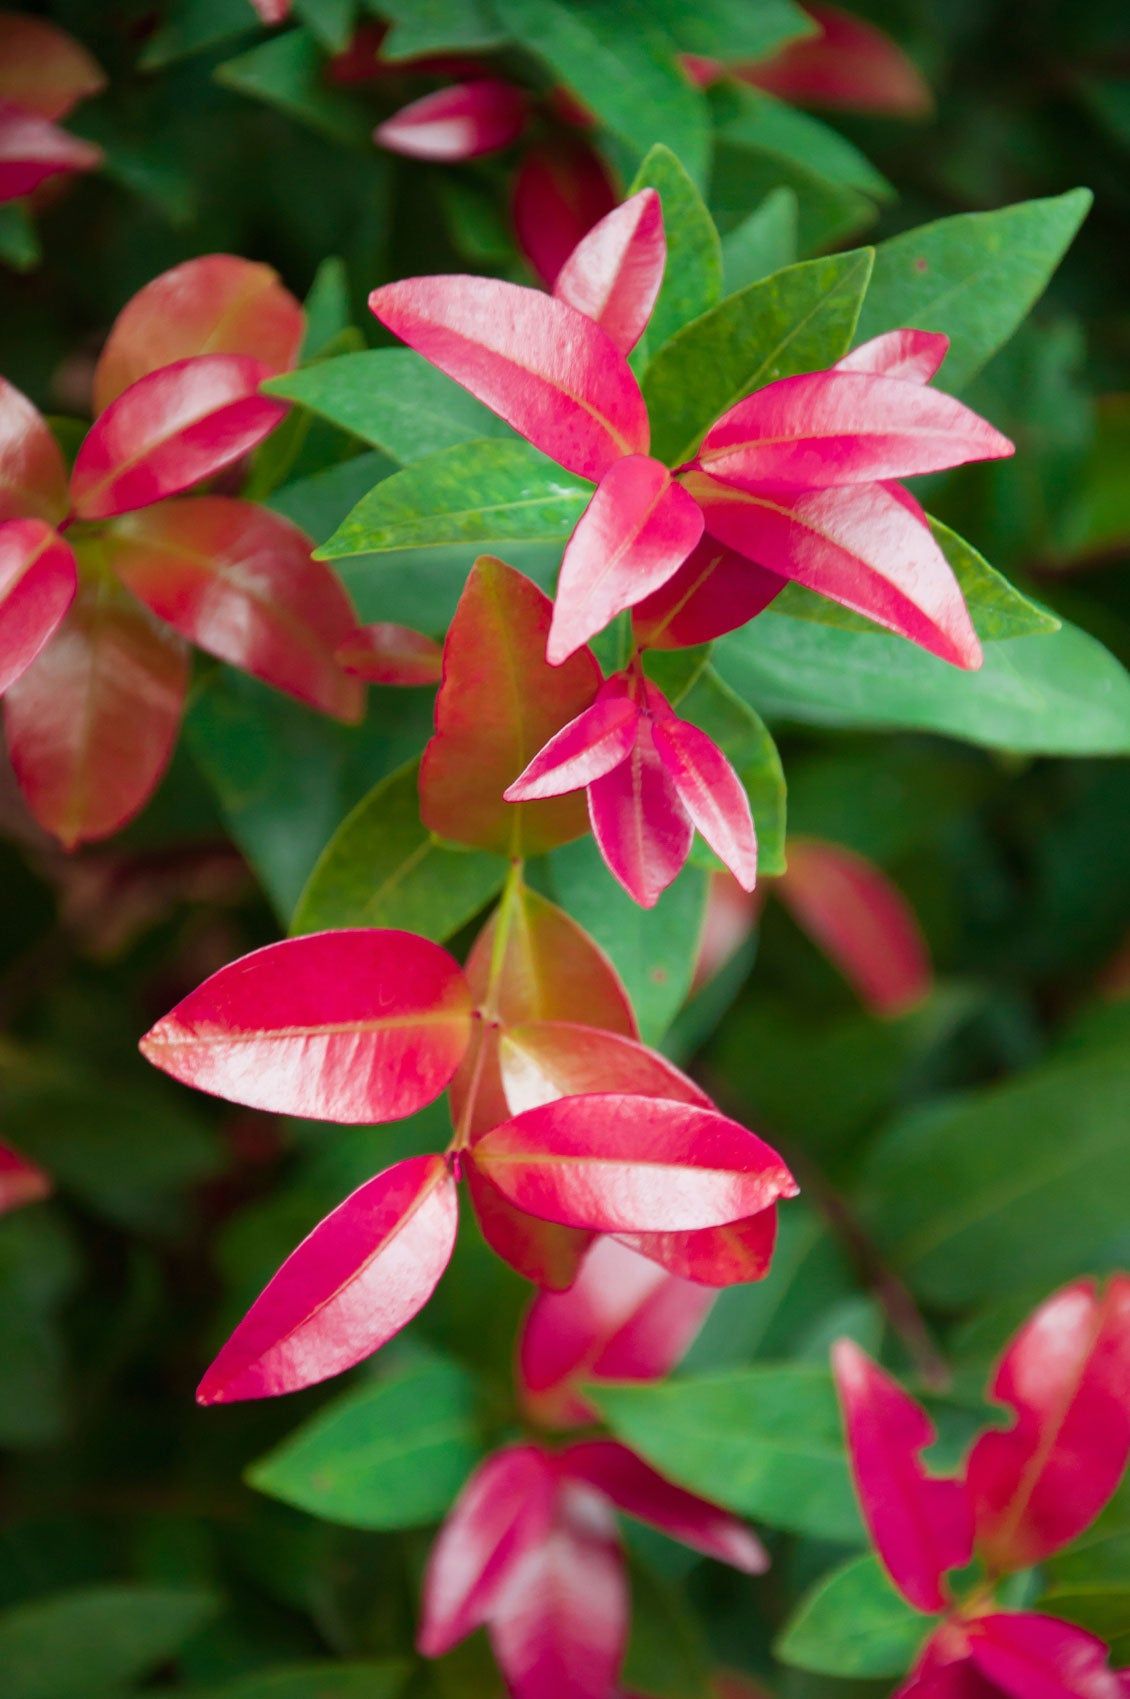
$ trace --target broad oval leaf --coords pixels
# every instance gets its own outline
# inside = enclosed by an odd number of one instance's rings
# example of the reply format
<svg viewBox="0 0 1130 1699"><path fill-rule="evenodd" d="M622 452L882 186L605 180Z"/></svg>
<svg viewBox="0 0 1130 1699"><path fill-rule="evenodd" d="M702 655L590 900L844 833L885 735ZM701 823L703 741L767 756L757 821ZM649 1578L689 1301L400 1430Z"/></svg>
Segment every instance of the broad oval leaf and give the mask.
<svg viewBox="0 0 1130 1699"><path fill-rule="evenodd" d="M594 226L573 251L556 277L553 293L601 325L624 353L630 352L642 335L658 296L664 273L666 254L662 205L658 194L651 188L639 191Z"/></svg>
<svg viewBox="0 0 1130 1699"><path fill-rule="evenodd" d="M26 670L57 629L73 599L77 588L76 564L73 551L51 526L39 519L22 519L0 524L0 694Z"/></svg>
<svg viewBox="0 0 1130 1699"><path fill-rule="evenodd" d="M64 517L68 507L67 474L60 448L42 415L23 394L0 376L0 522L16 518L33 517L56 523Z"/></svg>
<svg viewBox="0 0 1130 1699"><path fill-rule="evenodd" d="M182 1083L255 1108L343 1123L384 1122L414 1113L440 1094L457 1068L469 1038L471 1001L466 979L452 957L438 945L406 932L361 928L312 934L268 945L218 970L151 1028L140 1044L146 1059Z"/></svg>
<svg viewBox="0 0 1130 1699"><path fill-rule="evenodd" d="M404 107L376 127L373 140L391 152L426 161L459 162L505 149L518 138L526 124L528 108L525 91L499 78L483 78L450 85L426 95Z"/></svg>
<svg viewBox="0 0 1130 1699"><path fill-rule="evenodd" d="M453 1253L457 1224L456 1186L443 1156L418 1156L395 1165L364 1184L315 1227L281 1267L216 1357L198 1387L197 1402L211 1404L279 1395L318 1383L357 1364L399 1332L427 1302Z"/></svg>

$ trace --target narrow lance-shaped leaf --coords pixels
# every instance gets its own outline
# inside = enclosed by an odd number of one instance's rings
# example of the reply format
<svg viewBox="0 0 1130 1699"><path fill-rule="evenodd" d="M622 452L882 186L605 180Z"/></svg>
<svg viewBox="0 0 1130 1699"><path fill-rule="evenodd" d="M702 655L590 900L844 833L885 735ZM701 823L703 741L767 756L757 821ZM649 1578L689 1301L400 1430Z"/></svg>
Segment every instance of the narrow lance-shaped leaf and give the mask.
<svg viewBox="0 0 1130 1699"><path fill-rule="evenodd" d="M75 558L68 544L48 525L39 519L23 519L0 524L0 693L6 690L29 666L57 629L74 597L77 584Z"/></svg>
<svg viewBox="0 0 1130 1699"><path fill-rule="evenodd" d="M16 518L35 517L54 523L64 518L68 508L67 475L61 451L43 416L24 395L4 378L0 377L0 522Z"/></svg>
<svg viewBox="0 0 1130 1699"><path fill-rule="evenodd" d="M586 142L576 137L557 137L551 144L525 149L515 178L511 211L518 244L529 265L547 287L552 287L563 264L587 232L616 205L618 197L599 154Z"/></svg>
<svg viewBox="0 0 1130 1699"><path fill-rule="evenodd" d="M646 327L663 281L666 253L662 205L655 189L643 189L600 220L578 244L559 271L552 292L602 326L621 351L630 353Z"/></svg>
<svg viewBox="0 0 1130 1699"><path fill-rule="evenodd" d="M755 888L757 868L757 842L749 800L743 785L724 754L703 731L669 711L653 720L652 735L657 753L674 784L682 804L696 828L746 891Z"/></svg>
<svg viewBox="0 0 1130 1699"><path fill-rule="evenodd" d="M620 678L612 678L602 684L593 704L559 730L537 753L504 792L507 801L515 803L564 794L582 788L620 764L629 755L635 741L641 711Z"/></svg>
<svg viewBox="0 0 1130 1699"><path fill-rule="evenodd" d="M382 1122L411 1114L438 1096L451 1078L467 1044L470 1028L470 993L459 967L443 948L411 933L355 929L314 934L266 946L219 970L159 1021L140 1043L148 1060L185 1084L259 1109L349 1123Z"/></svg>
<svg viewBox="0 0 1130 1699"><path fill-rule="evenodd" d="M442 1156L416 1156L398 1164L364 1184L324 1219L288 1258L228 1340L202 1380L197 1395L199 1403L208 1404L279 1395L310 1386L351 1367L381 1347L425 1305L451 1257L457 1226L456 1186Z"/></svg>
<svg viewBox="0 0 1130 1699"><path fill-rule="evenodd" d="M650 721L642 717L637 724L635 741L625 761L590 782L588 789L589 815L594 838L608 869L638 905L651 909L684 866L693 841L694 827L655 745Z"/></svg>
<svg viewBox="0 0 1130 1699"><path fill-rule="evenodd" d="M377 126L373 140L389 151L416 159L458 163L505 149L519 137L527 121L527 98L522 90L500 78L480 78L473 81L451 85L424 96L403 108Z"/></svg>

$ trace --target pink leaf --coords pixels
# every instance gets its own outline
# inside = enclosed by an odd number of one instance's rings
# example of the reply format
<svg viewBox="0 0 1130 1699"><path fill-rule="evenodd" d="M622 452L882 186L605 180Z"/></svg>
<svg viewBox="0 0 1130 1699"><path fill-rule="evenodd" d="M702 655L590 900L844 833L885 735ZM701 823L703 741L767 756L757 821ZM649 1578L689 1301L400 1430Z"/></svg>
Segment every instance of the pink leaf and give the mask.
<svg viewBox="0 0 1130 1699"><path fill-rule="evenodd" d="M0 14L0 101L7 101L47 119L57 120L66 116L79 102L100 91L107 81L99 65L78 41L45 19L6 12Z"/></svg>
<svg viewBox="0 0 1130 1699"><path fill-rule="evenodd" d="M833 109L912 117L927 115L934 106L930 89L915 64L891 38L869 21L821 1L805 5L810 17L819 25L821 34L793 41L772 59L743 69L743 79L787 101Z"/></svg>
<svg viewBox="0 0 1130 1699"><path fill-rule="evenodd" d="M935 1440L935 1430L923 1409L850 1340L840 1339L832 1349L833 1367L843 1414L855 1484L863 1514L881 1558L896 1585L915 1608L928 1613L943 1610L948 1605L942 1576L968 1562L972 1551L972 1518L963 1484L932 1477L922 1467L919 1454Z"/></svg>
<svg viewBox="0 0 1130 1699"><path fill-rule="evenodd" d="M595 703L569 722L545 744L503 794L508 802L520 802L565 794L588 785L626 760L635 743L640 711L618 677L602 684Z"/></svg>
<svg viewBox="0 0 1130 1699"><path fill-rule="evenodd" d="M548 1455L535 1445L513 1445L492 1456L472 1474L449 1513L431 1551L423 1586L423 1615L417 1638L418 1651L425 1657L439 1657L489 1619L502 1587L526 1554L544 1543L552 1527L557 1490L557 1473Z"/></svg>
<svg viewBox="0 0 1130 1699"><path fill-rule="evenodd" d="M564 263L590 229L617 206L618 197L601 158L589 144L580 139L558 136L552 142L526 151L518 169L513 189L512 214L517 242L528 263L547 288L552 287Z"/></svg>
<svg viewBox="0 0 1130 1699"><path fill-rule="evenodd" d="M707 534L669 580L633 608L633 630L638 642L652 648L694 647L740 627L765 609L785 586L788 580L766 570Z"/></svg>
<svg viewBox="0 0 1130 1699"><path fill-rule="evenodd" d="M752 893L744 891L727 871L717 870L710 875L704 920L698 943L698 950L691 990L692 995L711 981L744 945L756 926L763 904L766 888L763 884Z"/></svg>
<svg viewBox="0 0 1130 1699"><path fill-rule="evenodd" d="M203 1405L291 1393L347 1370L384 1345L419 1312L436 1286L453 1252L457 1223L457 1189L442 1156L418 1156L399 1163L366 1182L314 1228L281 1267L232 1334L201 1381L196 1398Z"/></svg>
<svg viewBox="0 0 1130 1699"><path fill-rule="evenodd" d="M923 1000L932 989L932 970L928 950L913 909L892 881L874 864L842 846L811 839L789 839L787 872L773 886L797 921L877 1015L899 1016Z"/></svg>
<svg viewBox="0 0 1130 1699"><path fill-rule="evenodd" d="M769 1208L737 1222L693 1232L621 1235L623 1242L677 1276L709 1287L722 1287L761 1280L769 1271L776 1238L777 1220L776 1208Z"/></svg>
<svg viewBox="0 0 1130 1699"><path fill-rule="evenodd" d="M95 169L102 161L102 149L69 134L48 120L9 102L0 100L0 203L28 196L47 180L60 174Z"/></svg>
<svg viewBox="0 0 1130 1699"><path fill-rule="evenodd" d="M446 951L424 938L394 930L356 929L313 934L268 945L220 969L160 1020L140 1043L146 1059L184 1084L254 1108L345 1123L384 1122L411 1114L437 1097L451 1078L467 1044L471 1023L469 990L460 969Z"/></svg>
<svg viewBox="0 0 1130 1699"><path fill-rule="evenodd" d="M42 415L18 389L0 376L0 522L16 518L33 517L56 523L65 517L68 507L67 474L60 448Z"/></svg>
<svg viewBox="0 0 1130 1699"><path fill-rule="evenodd" d="M1002 1699L1001 1690L982 1675L969 1658L962 1658L951 1662L934 1666L914 1675L907 1683L899 1688L893 1699Z"/></svg>
<svg viewBox="0 0 1130 1699"><path fill-rule="evenodd" d="M596 1487L621 1511L656 1528L685 1545L749 1574L763 1573L770 1562L760 1542L743 1523L714 1504L669 1482L623 1445L610 1439L574 1443L564 1451L559 1462L563 1472Z"/></svg>
<svg viewBox="0 0 1130 1699"><path fill-rule="evenodd" d="M70 482L76 513L86 519L106 518L148 505L192 487L244 455L273 429L286 412L286 406L259 393L259 385L270 372L261 362L248 357L221 354L192 357L164 367L131 384L98 418L80 447Z"/></svg>
<svg viewBox="0 0 1130 1699"><path fill-rule="evenodd" d="M361 685L343 672L335 651L355 630L355 615L331 568L312 558L308 538L288 521L255 504L215 495L171 500L120 518L105 534L106 559L125 584L153 611L206 651L306 703L347 722L360 719L365 701Z"/></svg>
<svg viewBox="0 0 1130 1699"><path fill-rule="evenodd" d="M809 491L744 492L693 472L683 482L704 509L710 534L771 570L796 581L868 617L955 665L973 669L981 665L981 648L952 569L918 515L917 505L878 484Z"/></svg>
<svg viewBox="0 0 1130 1699"><path fill-rule="evenodd" d="M476 1148L478 1166L513 1204L531 1214L573 1226L626 1233L698 1229L741 1219L796 1191L794 1181L778 1155L751 1132L713 1110L671 1101L611 1094L562 1099L528 1111L486 1135Z"/></svg>
<svg viewBox="0 0 1130 1699"><path fill-rule="evenodd" d="M540 1294L529 1307L519 1340L517 1374L524 1405L538 1421L560 1428L594 1420L594 1413L580 1394L584 1383L595 1381L648 1381L662 1379L687 1351L714 1302L713 1292L672 1276L611 1238L598 1238L569 1291Z"/></svg>
<svg viewBox="0 0 1130 1699"><path fill-rule="evenodd" d="M473 1149L466 1157L464 1171L473 1206L484 1240L501 1259L526 1279L550 1291L562 1291L571 1287L593 1239L592 1233L535 1218L515 1208L477 1168Z"/></svg>
<svg viewBox="0 0 1130 1699"><path fill-rule="evenodd" d="M643 455L626 455L609 468L567 542L562 561L546 656L557 666L619 613L668 581L702 537L704 518L697 505L662 463Z"/></svg>
<svg viewBox="0 0 1130 1699"><path fill-rule="evenodd" d="M272 26L284 22L289 15L291 7L291 0L249 0L251 4L263 23Z"/></svg>
<svg viewBox="0 0 1130 1699"><path fill-rule="evenodd" d="M500 78L483 78L439 89L407 105L375 128L373 140L393 153L424 160L450 162L465 161L502 150L512 144L524 129L528 115L525 92Z"/></svg>
<svg viewBox="0 0 1130 1699"><path fill-rule="evenodd" d="M1130 1275L1114 1276L1102 1293L1088 1280L1065 1287L1037 1310L1005 1350L990 1390L992 1397L1015 1412L1015 1423L1006 1431L985 1432L972 1447L966 1481L974 1508L978 1549L993 1569L1006 1572L1037 1564L1085 1530L1115 1490L1130 1456Z"/></svg>
<svg viewBox="0 0 1130 1699"><path fill-rule="evenodd" d="M51 1178L45 1172L8 1145L0 1143L0 1215L40 1200L50 1195L52 1188Z"/></svg>
<svg viewBox="0 0 1130 1699"><path fill-rule="evenodd" d="M995 1612L973 1619L967 1627L972 1659L976 1667L1010 1699L1122 1699L1126 1692L1125 1678L1110 1669L1107 1648L1100 1639L1076 1626L1040 1614Z"/></svg>
<svg viewBox="0 0 1130 1699"><path fill-rule="evenodd" d="M442 670L442 649L435 640L409 627L385 622L379 622L356 629L337 647L336 659L344 671L371 684L387 686L424 686L439 682Z"/></svg>
<svg viewBox="0 0 1130 1699"><path fill-rule="evenodd" d="M757 841L747 792L728 760L706 734L668 710L662 717L656 716L652 727L653 743L693 824L745 890L751 891L756 883Z"/></svg>
<svg viewBox="0 0 1130 1699"><path fill-rule="evenodd" d="M694 827L655 748L650 721L640 719L635 741L627 759L606 774L590 781L588 790L589 812L593 834L607 867L628 893L642 907L652 907L682 869L693 843Z"/></svg>
<svg viewBox="0 0 1130 1699"><path fill-rule="evenodd" d="M38 519L22 519L0 524L0 694L24 672L56 631L74 597L77 585L75 556L67 543L46 523Z"/></svg>
<svg viewBox="0 0 1130 1699"><path fill-rule="evenodd" d="M711 1107L710 1100L693 1081L663 1057L632 1038L577 1023L558 1021L537 1021L510 1026L502 1035L499 1049L502 1080L510 1113L515 1115L560 1098L599 1091L656 1097Z"/></svg>
<svg viewBox="0 0 1130 1699"><path fill-rule="evenodd" d="M536 446L569 470L596 482L620 456L646 452L649 438L647 413L639 387L622 353L602 329L571 307L537 291L490 278L463 276L413 278L378 288L368 299L372 311L392 332L486 404Z"/></svg>
<svg viewBox="0 0 1130 1699"><path fill-rule="evenodd" d="M695 464L725 483L755 492L773 485L809 489L866 483L943 470L969 462L1012 455L1015 446L975 413L944 392L892 376L879 376L867 371L838 369L783 378L751 394L723 415L706 434Z"/></svg>
<svg viewBox="0 0 1130 1699"><path fill-rule="evenodd" d="M915 329L898 329L877 336L861 344L839 360L831 369L838 372L863 372L923 384L928 383L939 369L949 348L949 338L943 334Z"/></svg>
<svg viewBox="0 0 1130 1699"><path fill-rule="evenodd" d="M627 353L635 346L648 322L662 283L666 259L666 246L660 197L654 189L644 189L606 215L583 237L559 271L553 287L554 294L603 326L617 346Z"/></svg>

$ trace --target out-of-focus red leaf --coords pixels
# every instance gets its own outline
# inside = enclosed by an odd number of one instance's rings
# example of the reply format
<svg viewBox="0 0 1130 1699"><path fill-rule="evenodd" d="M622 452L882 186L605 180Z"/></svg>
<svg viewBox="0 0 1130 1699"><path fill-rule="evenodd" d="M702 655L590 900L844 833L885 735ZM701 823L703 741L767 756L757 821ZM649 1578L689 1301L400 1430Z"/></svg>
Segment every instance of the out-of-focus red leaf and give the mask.
<svg viewBox="0 0 1130 1699"><path fill-rule="evenodd" d="M1005 1573L1039 1563L1085 1530L1115 1490L1130 1458L1130 1276L1115 1276L1101 1293L1092 1281L1080 1281L1063 1289L1040 1307L1006 1348L991 1386L991 1396L1016 1414L1008 1431L987 1431L977 1440L970 1455L966 1481L974 1509L978 1549L993 1569Z"/></svg>
<svg viewBox="0 0 1130 1699"><path fill-rule="evenodd" d="M668 1274L612 1238L598 1238L569 1292L541 1293L529 1307L519 1340L517 1377L524 1404L535 1419L556 1428L591 1422L595 1415L580 1393L585 1382L626 1380L645 1381L661 1379L675 1366L695 1338L714 1300L714 1293Z"/></svg>
<svg viewBox="0 0 1130 1699"><path fill-rule="evenodd" d="M67 473L59 446L41 414L19 390L0 376L0 522L16 518L33 517L56 523L64 517L68 507Z"/></svg>
<svg viewBox="0 0 1130 1699"><path fill-rule="evenodd" d="M907 1683L899 1688L893 1699L1002 1699L1001 1689L982 1675L969 1658L962 1658L943 1664L938 1664L913 1675Z"/></svg>
<svg viewBox="0 0 1130 1699"><path fill-rule="evenodd" d="M102 152L98 147L71 135L48 120L8 101L0 100L0 203L27 196L49 179L60 174L94 169L102 162Z"/></svg>
<svg viewBox="0 0 1130 1699"><path fill-rule="evenodd" d="M205 496L170 500L119 518L104 536L106 559L115 572L147 606L201 648L326 713L348 722L360 719L365 704L361 683L343 671L336 652L355 630L355 617L348 599L329 566L312 558L308 538L288 521L258 505L229 498Z"/></svg>
<svg viewBox="0 0 1130 1699"><path fill-rule="evenodd" d="M344 1123L381 1123L414 1113L439 1095L454 1073L468 1042L472 1004L466 980L452 957L436 943L403 931L358 928L312 934L268 945L220 969L160 1020L140 1042L147 1059L182 1083L253 1108Z"/></svg>
<svg viewBox="0 0 1130 1699"><path fill-rule="evenodd" d="M647 453L650 426L641 392L626 359L601 327L567 304L533 289L490 278L457 275L413 278L383 286L369 296L370 309L386 327L483 402L543 452L574 473L597 482L620 456Z"/></svg>
<svg viewBox="0 0 1130 1699"><path fill-rule="evenodd" d="M48 1197L52 1190L52 1183L48 1174L8 1145L0 1143L0 1215Z"/></svg>
<svg viewBox="0 0 1130 1699"><path fill-rule="evenodd" d="M287 411L285 405L259 393L259 385L270 372L260 361L245 356L220 354L191 357L153 371L129 387L98 417L78 451L70 484L76 513L84 519L107 518L146 506L192 487L247 453L273 429Z"/></svg>
<svg viewBox="0 0 1130 1699"><path fill-rule="evenodd" d="M928 383L939 369L949 348L949 339L945 334L914 329L898 329L877 336L860 345L841 358L831 369L837 372L863 372L923 384Z"/></svg>
<svg viewBox="0 0 1130 1699"><path fill-rule="evenodd" d="M477 1168L472 1149L465 1158L464 1171L473 1207L484 1239L496 1254L525 1278L550 1291L563 1291L572 1285L594 1237L590 1231L563 1226L530 1216L513 1206Z"/></svg>
<svg viewBox="0 0 1130 1699"><path fill-rule="evenodd" d="M575 1442L560 1455L561 1471L598 1489L621 1511L656 1528L689 1547L750 1574L764 1573L769 1561L762 1544L741 1521L714 1504L671 1483L623 1445L611 1439Z"/></svg>
<svg viewBox="0 0 1130 1699"><path fill-rule="evenodd" d="M983 653L955 576L908 494L877 484L813 490L740 491L694 470L683 481L705 512L707 529L713 536L764 566L862 614L955 665L967 668L980 667Z"/></svg>
<svg viewBox="0 0 1130 1699"><path fill-rule="evenodd" d="M644 189L606 215L580 241L558 273L553 286L554 294L603 326L616 345L626 353L635 346L648 322L662 283L666 259L666 246L660 197L654 189Z"/></svg>
<svg viewBox="0 0 1130 1699"><path fill-rule="evenodd" d="M396 113L375 128L373 140L391 152L427 161L458 162L497 152L511 145L524 130L528 111L527 98L521 89L499 78L479 78L465 83L452 85L423 96Z"/></svg>
<svg viewBox="0 0 1130 1699"><path fill-rule="evenodd" d="M36 819L67 848L112 834L140 810L160 780L175 744L188 683L189 661L186 644L107 577L81 584L71 608L49 643L9 689L4 702L8 747L20 786Z"/></svg>
<svg viewBox="0 0 1130 1699"><path fill-rule="evenodd" d="M75 595L77 585L75 556L67 543L45 521L28 518L0 524L0 694L26 670L59 626Z"/></svg>
<svg viewBox="0 0 1130 1699"><path fill-rule="evenodd" d="M503 801L504 789L545 741L592 702L600 681L599 667L588 650L576 654L561 669L548 666L544 650L553 607L543 592L519 572L492 557L479 557L473 567L445 641L443 679L435 707L436 732L425 752L420 775L421 815L426 825L441 837L510 855L536 854L580 835L585 830L584 804L574 797L513 806Z"/></svg>
<svg viewBox="0 0 1130 1699"><path fill-rule="evenodd" d="M291 6L291 0L250 0L250 3L263 23L272 26L283 22L289 17Z"/></svg>
<svg viewBox="0 0 1130 1699"><path fill-rule="evenodd" d="M632 751L620 765L591 781L588 788L589 816L593 835L608 868L633 899L643 907L652 907L684 866L693 841L694 826L656 749L649 720L639 719Z"/></svg>
<svg viewBox="0 0 1130 1699"><path fill-rule="evenodd" d="M513 1445L492 1456L472 1474L449 1513L431 1551L423 1585L423 1615L417 1638L418 1651L425 1657L440 1657L488 1619L507 1581L528 1553L543 1544L552 1527L558 1487L556 1470L549 1456L537 1445Z"/></svg>
<svg viewBox="0 0 1130 1699"><path fill-rule="evenodd" d="M817 839L789 838L787 871L773 886L803 930L812 938L874 1012L892 1017L904 1013L931 993L932 970L927 946L916 917L907 900L882 870L856 852Z"/></svg>
<svg viewBox="0 0 1130 1699"><path fill-rule="evenodd" d="M196 1400L205 1405L279 1395L318 1383L355 1365L385 1344L422 1309L451 1258L457 1227L457 1193L443 1156L417 1156L397 1164L361 1186L317 1226L283 1264L226 1343L200 1383Z"/></svg>
<svg viewBox="0 0 1130 1699"><path fill-rule="evenodd" d="M633 629L638 642L657 648L694 647L740 627L765 609L787 584L787 579L769 571L707 534L673 576L633 608Z"/></svg>
<svg viewBox="0 0 1130 1699"><path fill-rule="evenodd" d="M102 411L129 386L158 369L194 356L223 354L247 356L260 362L267 377L289 369L297 359L304 331L304 311L270 266L221 253L200 256L163 272L134 295L115 320L96 367L94 382L95 409Z"/></svg>
<svg viewBox="0 0 1130 1699"><path fill-rule="evenodd" d="M685 1231L740 1220L797 1191L795 1183L777 1153L746 1129L716 1111L682 1103L611 1093L561 1099L526 1112L486 1135L476 1148L476 1162L502 1193L519 1208L544 1219L607 1232Z"/></svg>
<svg viewBox="0 0 1130 1699"><path fill-rule="evenodd" d="M640 710L620 675L602 683L594 703L558 731L540 750L506 789L505 800L515 803L565 794L584 787L626 760L635 743Z"/></svg>
<svg viewBox="0 0 1130 1699"><path fill-rule="evenodd" d="M905 117L928 115L934 105L930 89L915 64L891 38L869 21L832 5L813 3L805 6L822 33L792 41L771 59L742 69L742 77L751 84L794 104Z"/></svg>
<svg viewBox="0 0 1130 1699"><path fill-rule="evenodd" d="M512 215L517 243L534 273L551 289L563 265L589 230L616 206L618 197L601 158L587 142L575 137L555 137L552 141L527 150L519 166L513 188Z"/></svg>
<svg viewBox="0 0 1130 1699"><path fill-rule="evenodd" d="M77 40L45 19L5 11L0 14L0 102L10 102L51 121L63 118L81 101L99 92L107 82L101 67Z"/></svg>
<svg viewBox="0 0 1130 1699"><path fill-rule="evenodd" d="M764 886L752 893L745 891L727 871L718 870L711 874L702 931L700 935L691 995L710 982L733 957L746 941L757 922L763 900Z"/></svg>
<svg viewBox="0 0 1130 1699"><path fill-rule="evenodd" d="M993 1612L973 1619L967 1629L973 1665L1009 1699L1122 1699L1128 1690L1127 1674L1111 1671L1107 1648L1099 1638L1072 1624L1037 1614Z"/></svg>
<svg viewBox="0 0 1130 1699"><path fill-rule="evenodd" d="M534 1021L506 1028L500 1040L500 1062L503 1085L511 1116L561 1098L595 1092L614 1092L650 1096L711 1107L711 1100L693 1081L668 1060L632 1038L585 1024L562 1021Z"/></svg>
<svg viewBox="0 0 1130 1699"><path fill-rule="evenodd" d="M679 719L664 703L665 713L655 715L651 729L655 748L673 783L682 805L698 831L747 892L755 888L757 867L757 841L748 796L738 776L724 754L700 728ZM649 700L658 699L658 691L649 691Z"/></svg>
<svg viewBox="0 0 1130 1699"><path fill-rule="evenodd" d="M946 1609L945 1573L968 1563L972 1550L972 1515L963 1483L931 1477L922 1467L919 1454L935 1440L935 1429L923 1409L850 1340L840 1339L833 1348L833 1367L845 1424L853 1475L862 1511L881 1558L896 1585L915 1608L928 1613Z"/></svg>
<svg viewBox="0 0 1130 1699"><path fill-rule="evenodd" d="M371 684L389 686L424 686L439 682L442 671L442 648L434 639L409 627L386 622L379 622L355 629L336 651L337 661L344 671Z"/></svg>
<svg viewBox="0 0 1130 1699"><path fill-rule="evenodd" d="M753 1282L764 1278L769 1271L776 1239L777 1211L770 1207L738 1222L692 1232L621 1235L625 1244L654 1261L670 1273L705 1286L720 1287Z"/></svg>
<svg viewBox="0 0 1130 1699"><path fill-rule="evenodd" d="M562 561L547 650L550 664L559 664L624 610L669 580L701 539L704 522L701 510L663 464L644 455L626 455L609 468L567 542Z"/></svg>

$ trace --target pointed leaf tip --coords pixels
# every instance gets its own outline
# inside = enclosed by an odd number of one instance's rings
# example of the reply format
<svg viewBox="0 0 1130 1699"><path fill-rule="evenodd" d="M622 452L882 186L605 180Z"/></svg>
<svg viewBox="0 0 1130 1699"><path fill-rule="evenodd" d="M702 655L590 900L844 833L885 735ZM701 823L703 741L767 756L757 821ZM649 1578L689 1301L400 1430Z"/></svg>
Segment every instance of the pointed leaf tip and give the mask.
<svg viewBox="0 0 1130 1699"><path fill-rule="evenodd" d="M560 270L553 287L554 294L601 325L621 351L629 353L644 331L661 288L666 260L666 247L661 200L656 190L647 187L599 220L578 244Z"/></svg>
<svg viewBox="0 0 1130 1699"><path fill-rule="evenodd" d="M525 127L528 109L525 92L500 78L481 78L435 90L404 107L376 127L372 137L379 146L407 157L436 162L462 162L500 151L516 140Z"/></svg>

